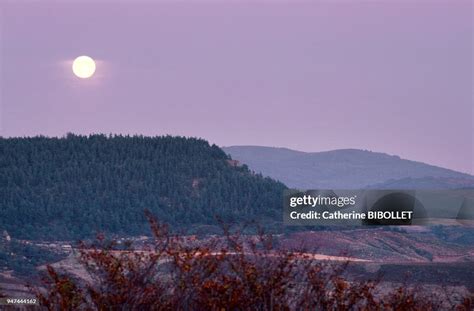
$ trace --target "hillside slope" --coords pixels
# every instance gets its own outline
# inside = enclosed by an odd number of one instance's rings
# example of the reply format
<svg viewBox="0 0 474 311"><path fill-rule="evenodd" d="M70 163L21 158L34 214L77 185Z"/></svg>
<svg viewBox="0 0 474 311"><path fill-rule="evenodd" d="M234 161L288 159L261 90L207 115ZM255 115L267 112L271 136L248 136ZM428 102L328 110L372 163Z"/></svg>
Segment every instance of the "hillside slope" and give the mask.
<svg viewBox="0 0 474 311"><path fill-rule="evenodd" d="M466 178L438 177L430 177L412 178L406 178L394 180L389 180L385 182L369 186L368 188L377 189L474 189L474 178Z"/></svg>
<svg viewBox="0 0 474 311"><path fill-rule="evenodd" d="M352 149L348 149L311 153L296 151L284 148L280 148L253 146L234 146L221 148L235 159L246 164L253 170L281 181L289 187L298 188L315 189L336 188L340 189L363 188L371 185L383 183L389 180L409 178L438 177L447 178L474 179L469 175L419 162L402 159L400 157L374 152Z"/></svg>
<svg viewBox="0 0 474 311"><path fill-rule="evenodd" d="M260 220L280 218L281 195L284 184L253 174L244 167L235 167L225 153L216 146L200 139L177 137L108 136L102 135L83 136L69 135L64 138L0 138L0 229L5 229L15 238L42 238L65 239L88 237L99 231L128 234L141 234L149 230L143 211L147 209L174 227L183 228L198 224L214 224L216 214L226 221L252 220L257 213Z"/></svg>

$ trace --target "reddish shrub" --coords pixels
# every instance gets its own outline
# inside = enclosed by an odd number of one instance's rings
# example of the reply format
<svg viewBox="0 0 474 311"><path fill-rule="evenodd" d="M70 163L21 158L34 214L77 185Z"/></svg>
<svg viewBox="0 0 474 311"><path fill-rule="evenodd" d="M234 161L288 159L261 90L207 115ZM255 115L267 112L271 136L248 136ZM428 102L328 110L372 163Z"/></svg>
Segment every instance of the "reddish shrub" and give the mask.
<svg viewBox="0 0 474 311"><path fill-rule="evenodd" d="M348 263L336 264L329 262L312 260L302 253L275 249L271 235L261 234L256 238L230 232L224 228L225 238L189 242L183 237L170 235L166 226L158 222L147 213L154 237L154 243L142 249L116 250L116 243L107 243L101 238L96 246L82 245L80 251L80 260L92 277L91 281L78 280L65 275L60 275L52 268L48 266L48 276L44 282L45 291L36 290L41 304L51 310L91 309L96 310L434 310L441 306L436 300L418 296L416 290L401 287L387 295L376 294L378 281L350 282L342 276ZM472 298L467 297L459 304L449 306L458 310L472 310Z"/></svg>

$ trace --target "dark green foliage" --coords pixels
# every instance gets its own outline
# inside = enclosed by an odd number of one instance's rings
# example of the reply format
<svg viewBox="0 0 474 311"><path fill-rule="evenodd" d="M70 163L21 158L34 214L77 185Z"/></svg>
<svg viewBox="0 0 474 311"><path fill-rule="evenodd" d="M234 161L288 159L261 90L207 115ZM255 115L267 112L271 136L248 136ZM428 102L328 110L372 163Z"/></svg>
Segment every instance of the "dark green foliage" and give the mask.
<svg viewBox="0 0 474 311"><path fill-rule="evenodd" d="M0 229L6 229L15 238L41 238L70 239L90 237L101 231L120 234L142 234L148 231L143 211L147 209L173 226L182 228L197 224L214 224L216 214L226 222L252 220L256 214L260 222L280 219L281 195L285 185L251 172L245 167L234 167L228 163L229 157L218 147L200 139L179 137L108 136L102 135L80 136L70 134L63 138L0 138Z"/></svg>

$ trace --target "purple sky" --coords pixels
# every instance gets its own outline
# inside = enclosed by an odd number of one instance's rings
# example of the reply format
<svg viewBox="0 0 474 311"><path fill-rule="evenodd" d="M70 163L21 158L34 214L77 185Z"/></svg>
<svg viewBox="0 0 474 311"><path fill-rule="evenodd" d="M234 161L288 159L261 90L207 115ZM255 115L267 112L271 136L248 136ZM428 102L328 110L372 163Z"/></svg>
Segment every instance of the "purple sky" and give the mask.
<svg viewBox="0 0 474 311"><path fill-rule="evenodd" d="M473 26L471 1L325 1L317 3L294 1L198 1L80 1L4 1L0 3L1 116L0 132L1 136L62 135L67 132L84 133L98 132L155 135L169 134L202 137L219 145L257 145L280 146L307 151L318 151L342 148L359 148L385 152L474 174L472 48ZM91 80L80 80L71 73L72 60L83 53L98 61L96 74Z"/></svg>

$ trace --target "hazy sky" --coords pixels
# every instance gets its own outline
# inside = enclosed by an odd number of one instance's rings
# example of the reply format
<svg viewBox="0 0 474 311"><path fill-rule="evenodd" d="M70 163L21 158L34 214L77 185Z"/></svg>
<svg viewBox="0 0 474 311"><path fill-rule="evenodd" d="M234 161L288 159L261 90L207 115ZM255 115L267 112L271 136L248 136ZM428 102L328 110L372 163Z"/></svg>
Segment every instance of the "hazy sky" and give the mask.
<svg viewBox="0 0 474 311"><path fill-rule="evenodd" d="M0 44L1 136L60 135L67 133L123 133L153 135L169 134L201 137L219 145L256 145L281 146L307 151L317 151L342 148L358 148L380 151L463 171L474 173L473 157L473 10L471 1L456 0L346 1L185 1L4 1L0 2ZM72 74L71 65L74 58L85 53L97 60L97 73L90 80L80 80Z"/></svg>

